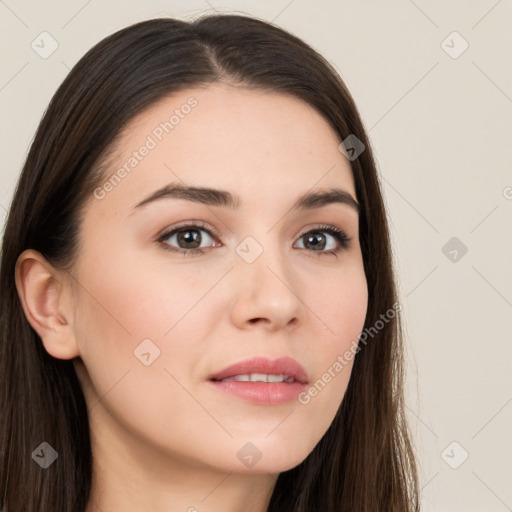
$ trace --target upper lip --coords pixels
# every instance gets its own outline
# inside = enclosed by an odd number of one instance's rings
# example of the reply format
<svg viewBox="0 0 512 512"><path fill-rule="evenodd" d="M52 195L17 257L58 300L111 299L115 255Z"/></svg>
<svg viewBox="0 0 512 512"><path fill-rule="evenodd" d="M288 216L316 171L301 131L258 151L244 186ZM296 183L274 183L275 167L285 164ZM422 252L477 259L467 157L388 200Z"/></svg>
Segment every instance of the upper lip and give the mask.
<svg viewBox="0 0 512 512"><path fill-rule="evenodd" d="M244 375L254 373L278 375L282 374L294 378L294 380L304 384L308 384L308 376L306 370L296 361L289 357L281 357L274 360L262 357L254 357L229 366L217 373L213 374L208 377L209 380L220 380L239 375Z"/></svg>

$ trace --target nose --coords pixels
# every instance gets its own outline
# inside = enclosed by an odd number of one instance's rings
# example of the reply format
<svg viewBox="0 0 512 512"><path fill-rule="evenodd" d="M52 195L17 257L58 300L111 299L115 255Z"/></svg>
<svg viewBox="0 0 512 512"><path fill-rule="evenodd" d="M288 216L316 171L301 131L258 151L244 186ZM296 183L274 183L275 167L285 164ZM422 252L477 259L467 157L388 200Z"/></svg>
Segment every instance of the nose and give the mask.
<svg viewBox="0 0 512 512"><path fill-rule="evenodd" d="M236 283L234 290L235 298L231 313L233 324L242 329L255 328L258 324L270 331L294 327L299 323L304 305L298 294L298 277L286 260L286 256L276 248L271 248L267 246L255 260L249 263L242 258L238 259L233 277Z"/></svg>

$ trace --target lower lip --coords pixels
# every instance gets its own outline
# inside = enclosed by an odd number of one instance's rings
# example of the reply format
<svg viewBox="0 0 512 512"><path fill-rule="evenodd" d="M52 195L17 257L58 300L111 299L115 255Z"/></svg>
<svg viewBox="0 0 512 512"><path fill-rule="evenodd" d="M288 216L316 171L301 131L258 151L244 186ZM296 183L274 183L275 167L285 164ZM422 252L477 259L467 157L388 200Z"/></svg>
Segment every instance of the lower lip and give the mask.
<svg viewBox="0 0 512 512"><path fill-rule="evenodd" d="M218 389L252 403L263 405L276 405L288 402L295 399L306 387L306 385L296 381L287 383L286 382L274 383L258 382L236 381L223 382L221 381L208 381Z"/></svg>

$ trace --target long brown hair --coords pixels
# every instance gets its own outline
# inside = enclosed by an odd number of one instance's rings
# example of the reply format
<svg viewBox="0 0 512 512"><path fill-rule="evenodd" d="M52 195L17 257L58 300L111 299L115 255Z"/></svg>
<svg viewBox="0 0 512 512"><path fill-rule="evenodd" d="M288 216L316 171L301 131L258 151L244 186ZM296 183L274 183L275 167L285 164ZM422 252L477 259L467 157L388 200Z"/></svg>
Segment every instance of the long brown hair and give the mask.
<svg viewBox="0 0 512 512"><path fill-rule="evenodd" d="M369 293L365 330L375 325L398 302L386 214L372 151L354 101L339 75L319 53L295 36L267 22L241 15L204 15L191 23L174 19L152 19L125 28L99 42L76 64L55 94L39 126L30 149L10 207L3 240L0 282L0 505L7 512L83 512L87 506L91 484L92 461L87 406L72 362L51 357L26 319L17 292L14 276L17 258L26 248L37 250L55 267L68 270L79 250L81 220L85 201L96 187L104 181L105 159L124 125L150 105L176 91L220 81L293 95L314 107L329 122L342 140L354 134L366 148L351 164L357 198L360 204L359 235ZM384 324L367 344L360 343L346 394L332 424L312 452L301 464L279 475L268 510L272 512L411 512L419 510L417 470L404 410L403 392L404 368L402 330L398 313ZM32 452L44 441L56 449L59 458L45 470L32 460Z"/></svg>

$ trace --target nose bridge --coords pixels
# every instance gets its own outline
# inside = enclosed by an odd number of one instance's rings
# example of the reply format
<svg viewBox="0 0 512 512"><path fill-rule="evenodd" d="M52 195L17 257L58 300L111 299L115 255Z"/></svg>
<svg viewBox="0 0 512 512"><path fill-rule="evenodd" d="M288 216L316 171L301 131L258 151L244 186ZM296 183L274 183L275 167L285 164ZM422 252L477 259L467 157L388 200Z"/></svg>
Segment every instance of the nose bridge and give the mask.
<svg viewBox="0 0 512 512"><path fill-rule="evenodd" d="M240 264L243 273L245 270L250 275L249 279L254 280L256 284L263 281L279 281L270 269L275 273L285 280L283 273L286 266L285 262L286 258L282 242L278 238L277 229L266 232L263 229L256 233L246 236L239 244L236 249L237 254L242 261Z"/></svg>
<svg viewBox="0 0 512 512"><path fill-rule="evenodd" d="M287 259L287 254L275 231L268 233L247 236L235 249L238 255L237 268L237 304L234 311L234 315L238 322L249 322L253 323L255 319L264 319L272 324L283 326L294 319L299 313L301 302L295 290L297 283L293 276L293 270Z"/></svg>

